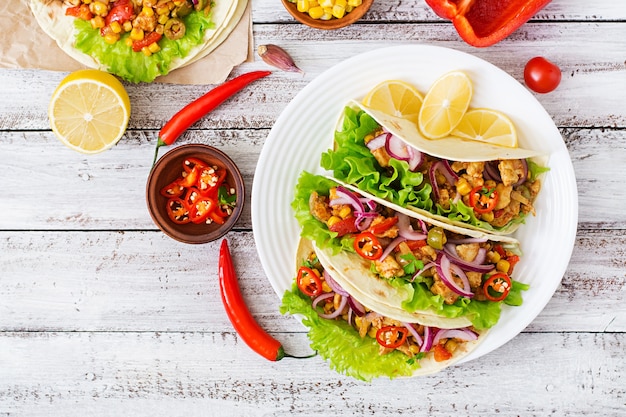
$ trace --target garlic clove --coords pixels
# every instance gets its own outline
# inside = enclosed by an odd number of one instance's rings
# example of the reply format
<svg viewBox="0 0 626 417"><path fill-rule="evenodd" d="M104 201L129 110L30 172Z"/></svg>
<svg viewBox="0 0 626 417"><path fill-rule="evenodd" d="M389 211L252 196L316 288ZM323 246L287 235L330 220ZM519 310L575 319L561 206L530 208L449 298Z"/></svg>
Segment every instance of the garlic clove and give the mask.
<svg viewBox="0 0 626 417"><path fill-rule="evenodd" d="M264 62L270 65L285 71L304 73L294 62L291 56L282 48L273 44L264 44L266 45L261 45L257 48L257 52Z"/></svg>

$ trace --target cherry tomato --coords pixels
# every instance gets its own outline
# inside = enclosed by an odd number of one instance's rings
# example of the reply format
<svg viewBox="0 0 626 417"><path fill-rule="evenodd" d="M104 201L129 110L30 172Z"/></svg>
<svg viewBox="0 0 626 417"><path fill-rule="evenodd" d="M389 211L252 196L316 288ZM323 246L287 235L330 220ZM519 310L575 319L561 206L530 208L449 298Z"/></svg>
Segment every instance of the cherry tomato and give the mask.
<svg viewBox="0 0 626 417"><path fill-rule="evenodd" d="M561 80L561 71L557 65L543 57L533 57L526 65L524 71L524 79L527 86L532 90L538 93L547 93L552 91L557 88Z"/></svg>

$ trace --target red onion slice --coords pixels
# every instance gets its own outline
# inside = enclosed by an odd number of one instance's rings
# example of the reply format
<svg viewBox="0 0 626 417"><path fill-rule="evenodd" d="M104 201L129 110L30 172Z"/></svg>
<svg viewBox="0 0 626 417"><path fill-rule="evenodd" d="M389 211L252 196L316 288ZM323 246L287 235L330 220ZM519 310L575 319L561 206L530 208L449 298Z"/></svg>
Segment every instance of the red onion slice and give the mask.
<svg viewBox="0 0 626 417"><path fill-rule="evenodd" d="M386 247L381 256L379 259L381 262L394 250L397 245L406 240L407 239L401 236L398 236Z"/></svg>
<svg viewBox="0 0 626 417"><path fill-rule="evenodd" d="M494 264L483 264L476 261L471 262L464 260L460 258L457 252L454 244L447 243L443 249L450 261L450 262L459 266L468 271L485 273L490 271L494 268Z"/></svg>
<svg viewBox="0 0 626 417"><path fill-rule="evenodd" d="M348 303L348 298L350 297L342 296L341 295L341 299L339 307L333 312L329 314L319 314L320 317L327 319L333 319L341 315L343 311Z"/></svg>
<svg viewBox="0 0 626 417"><path fill-rule="evenodd" d="M433 163L430 168L428 172L429 180L433 190L434 199L435 203L436 204L439 200L440 193L438 183L437 185L436 177L437 163Z"/></svg>
<svg viewBox="0 0 626 417"><path fill-rule="evenodd" d="M420 348L420 352L428 352L431 350L433 343L434 333L435 329L427 326L424 326L424 343L422 344Z"/></svg>
<svg viewBox="0 0 626 417"><path fill-rule="evenodd" d="M389 155L393 158L404 161L408 161L410 158L409 152L405 143L400 139L394 135L389 134L386 141L385 145L385 149Z"/></svg>
<svg viewBox="0 0 626 417"><path fill-rule="evenodd" d="M441 339L448 339L453 338L458 339L464 341L472 341L477 340L478 336L475 332L470 329L466 328L460 329L440 329L434 337L433 344L437 344Z"/></svg>
<svg viewBox="0 0 626 417"><path fill-rule="evenodd" d="M323 275L324 279L330 288L335 292L343 296L349 296L348 292L341 287L332 277L326 270L324 270Z"/></svg>
<svg viewBox="0 0 626 417"><path fill-rule="evenodd" d="M488 179L498 182L502 181L498 167L499 161L495 160L497 161L489 161L485 163L483 176L485 176L487 180ZM487 175L484 174L486 173Z"/></svg>
<svg viewBox="0 0 626 417"><path fill-rule="evenodd" d="M390 133L383 133L366 143L366 147L371 151L381 148L386 145L387 137L392 134Z"/></svg>
<svg viewBox="0 0 626 417"><path fill-rule="evenodd" d="M526 159L521 159L520 161L522 162L523 168L523 173L519 180L514 184L513 183L513 187L516 187L522 185L528 178L528 164Z"/></svg>
<svg viewBox="0 0 626 417"><path fill-rule="evenodd" d="M423 240L427 238L426 234L415 231L411 225L409 216L402 213L397 213L398 220L397 224L399 231L399 235L409 240Z"/></svg>
<svg viewBox="0 0 626 417"><path fill-rule="evenodd" d="M403 322L402 324L406 327L417 342L420 347L424 343L422 338L418 333L411 323L407 323Z"/></svg>
<svg viewBox="0 0 626 417"><path fill-rule="evenodd" d="M357 316L362 317L366 314L366 312L364 306L359 302L351 296L349 296L348 299L348 303L350 307L351 311L353 311Z"/></svg>
<svg viewBox="0 0 626 417"><path fill-rule="evenodd" d="M475 295L470 290L469 282L466 275L458 268L455 272L463 282L464 288L459 287L453 278L450 270L455 266L451 264L449 259L443 252L439 252L436 262L436 267L438 275L447 287L457 294L471 299ZM457 272L460 271L460 274Z"/></svg>
<svg viewBox="0 0 626 417"><path fill-rule="evenodd" d="M316 309L318 304L322 301L333 297L335 293L331 292L327 293L324 293L320 295L313 300L312 305L313 309Z"/></svg>
<svg viewBox="0 0 626 417"><path fill-rule="evenodd" d="M423 268L422 268L414 274L411 280L411 282L412 282L420 276L426 271L432 267L436 265L435 264L434 262L430 262L426 264L425 264Z"/></svg>
<svg viewBox="0 0 626 417"><path fill-rule="evenodd" d="M409 168L413 173L424 163L425 159L424 154L411 146L407 146L408 151L409 155L409 161L408 159Z"/></svg>

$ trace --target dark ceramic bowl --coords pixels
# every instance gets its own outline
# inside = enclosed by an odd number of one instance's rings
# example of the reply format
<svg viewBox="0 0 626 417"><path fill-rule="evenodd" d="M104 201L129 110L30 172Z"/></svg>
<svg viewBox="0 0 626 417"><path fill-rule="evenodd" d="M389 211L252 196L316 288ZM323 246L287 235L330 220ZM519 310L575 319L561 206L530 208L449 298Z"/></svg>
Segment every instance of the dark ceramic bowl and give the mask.
<svg viewBox="0 0 626 417"><path fill-rule="evenodd" d="M299 12L297 9L296 3L293 3L287 0L282 0L282 3L286 10L298 21L304 24L317 29L330 30L342 28L347 26L357 21L368 11L374 0L363 0L361 5L360 5L339 19L335 18L328 20L312 19L307 13Z"/></svg>
<svg viewBox="0 0 626 417"><path fill-rule="evenodd" d="M237 222L242 212L245 199L245 187L240 171L233 161L223 152L210 146L199 144L189 144L177 147L164 154L156 163L149 175L146 188L146 195L147 207L154 222L164 233L174 239L184 243L197 244L211 242L224 236ZM223 225L213 222L209 224L205 223L196 224L191 222L183 224L178 224L172 221L167 213L167 206L168 198L161 195L160 190L180 177L183 171L183 160L191 157L199 159L210 165L225 169L227 173L225 182L230 188L234 188L237 196L236 204L231 215L227 217Z"/></svg>

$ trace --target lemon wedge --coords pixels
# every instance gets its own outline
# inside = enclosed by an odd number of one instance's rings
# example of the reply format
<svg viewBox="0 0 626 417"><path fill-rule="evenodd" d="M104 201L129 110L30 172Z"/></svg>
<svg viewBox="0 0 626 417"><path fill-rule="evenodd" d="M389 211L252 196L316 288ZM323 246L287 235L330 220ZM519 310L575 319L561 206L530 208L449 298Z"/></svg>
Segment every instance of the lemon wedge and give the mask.
<svg viewBox="0 0 626 417"><path fill-rule="evenodd" d="M424 98L418 117L418 126L422 134L429 139L438 139L449 135L459 122L468 109L472 96L473 87L470 79L463 71L452 71L444 75L434 82Z"/></svg>
<svg viewBox="0 0 626 417"><path fill-rule="evenodd" d="M99 153L112 147L120 140L126 130L130 116L130 101L127 93L120 81L112 75L102 71L91 69L86 69L73 72L63 79L52 95L48 110L48 114L51 128L61 142L70 148L82 153L89 154Z"/></svg>
<svg viewBox="0 0 626 417"><path fill-rule="evenodd" d="M490 109L475 109L467 111L456 127L451 133L451 135L464 139L479 141L496 145L516 148L518 145L517 135L515 127L511 120L504 114L498 111Z"/></svg>
<svg viewBox="0 0 626 417"><path fill-rule="evenodd" d="M388 80L380 83L370 90L363 100L362 104L387 114L403 118L411 121L417 124L418 116L423 100L422 94L413 86L399 80Z"/></svg>

